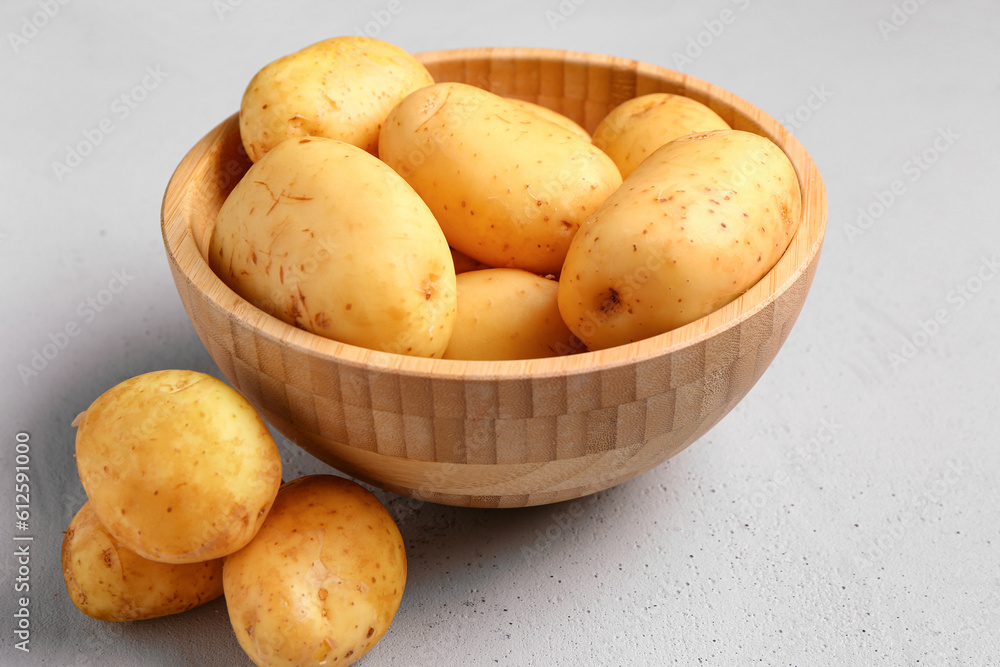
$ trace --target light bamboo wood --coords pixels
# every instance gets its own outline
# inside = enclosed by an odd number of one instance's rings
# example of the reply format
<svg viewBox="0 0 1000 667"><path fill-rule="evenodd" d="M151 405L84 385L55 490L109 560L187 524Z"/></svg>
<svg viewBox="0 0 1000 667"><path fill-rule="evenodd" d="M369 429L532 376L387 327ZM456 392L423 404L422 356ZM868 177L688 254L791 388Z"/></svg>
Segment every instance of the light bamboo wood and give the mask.
<svg viewBox="0 0 1000 667"><path fill-rule="evenodd" d="M826 225L827 196L818 169L801 144L777 122L747 102L709 83L660 67L608 56L545 49L493 48L431 52L418 55L438 81L462 81L541 104L564 113L591 131L609 110L627 98L652 92L681 93L709 105L734 127L763 134L783 148L797 170L804 199L804 222L775 269L735 302L683 328L632 344L568 357L523 361L483 362L422 359L379 353L314 336L266 315L232 292L211 271L205 259L215 216L229 191L250 165L240 144L237 115L231 116L198 142L180 163L166 190L162 211L163 238L177 290L200 338L226 377L274 427L313 455L346 473L392 491L439 503L487 507L527 506L573 499L617 484L658 465L700 438L742 399L771 363L799 314L816 269Z"/></svg>

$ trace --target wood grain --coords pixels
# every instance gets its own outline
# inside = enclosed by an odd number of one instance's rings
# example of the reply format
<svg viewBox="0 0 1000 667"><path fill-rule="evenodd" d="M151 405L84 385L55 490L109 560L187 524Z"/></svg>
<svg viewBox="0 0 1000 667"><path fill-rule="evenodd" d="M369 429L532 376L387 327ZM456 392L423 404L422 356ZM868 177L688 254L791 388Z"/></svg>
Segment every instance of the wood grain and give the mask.
<svg viewBox="0 0 1000 667"><path fill-rule="evenodd" d="M575 498L618 484L660 464L703 436L745 396L771 363L795 323L814 276L826 227L827 203L820 172L801 144L779 123L745 101L711 84L664 68L608 56L545 49L491 48L431 52L417 55L438 81L462 81L551 107L592 130L611 108L631 97L652 92L678 92L707 104L734 127L766 135L787 153L798 174L804 202L803 223L775 269L735 302L685 327L632 344L568 357L500 362L437 360L392 355L338 343L298 330L258 310L231 291L210 271L206 257L214 219L223 201L250 164L242 148L235 113L206 135L181 161L166 190L161 215L164 244L179 295L200 338L228 380L245 395L268 422L301 447L340 470L389 490L438 503L487 507L538 505Z"/></svg>

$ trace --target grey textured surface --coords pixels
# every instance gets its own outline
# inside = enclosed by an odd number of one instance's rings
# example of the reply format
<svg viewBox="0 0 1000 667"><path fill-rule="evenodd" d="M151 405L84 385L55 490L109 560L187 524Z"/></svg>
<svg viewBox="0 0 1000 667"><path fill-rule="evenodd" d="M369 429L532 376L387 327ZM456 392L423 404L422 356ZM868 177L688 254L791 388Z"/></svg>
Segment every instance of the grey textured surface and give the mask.
<svg viewBox="0 0 1000 667"><path fill-rule="evenodd" d="M0 161L4 213L0 218L0 276L3 282L0 496L5 520L0 523L0 665L250 665L234 640L222 599L177 617L130 624L102 624L77 613L65 591L58 563L61 532L84 499L73 459L73 417L101 392L129 376L171 366L219 374L184 315L167 268L158 229L160 197L174 167L194 141L235 110L248 78L267 61L329 36L365 31L413 51L487 45L545 46L614 54L679 69L727 88L786 122L814 155L830 192L830 222L820 267L801 318L775 362L746 399L706 437L675 458L631 482L573 503L519 510L472 510L429 505L379 492L398 520L411 558L408 589L392 629L362 665L863 664L1000 665L1000 455L997 433L1000 216L996 203L1000 158L1000 5L992 1L809 2L738 0L695 4L582 0L498 2L482 8L459 2L258 2L222 0L168 4L7 0L0 6L0 78L4 83ZM14 467L18 432L30 435L30 517L28 531L15 529ZM287 477L326 469L290 444L281 441ZM18 597L29 596L30 654L15 649ZM17 547L30 543L29 592L18 592Z"/></svg>

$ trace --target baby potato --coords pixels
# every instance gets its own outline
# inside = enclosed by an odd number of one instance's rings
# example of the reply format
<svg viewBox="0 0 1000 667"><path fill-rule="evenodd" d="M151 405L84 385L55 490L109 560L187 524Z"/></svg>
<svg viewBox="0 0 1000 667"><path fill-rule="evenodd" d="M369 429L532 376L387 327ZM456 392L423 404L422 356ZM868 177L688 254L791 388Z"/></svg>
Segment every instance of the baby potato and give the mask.
<svg viewBox="0 0 1000 667"><path fill-rule="evenodd" d="M439 358L447 345L455 313L455 268L448 244L431 211L409 185L383 162L357 147L332 139L310 137L286 140L254 164L229 195L218 214L210 245L209 266L230 288L257 307L296 327L334 340L386 352Z"/></svg>
<svg viewBox="0 0 1000 667"><path fill-rule="evenodd" d="M569 118L562 114L539 104L515 98L505 98L512 103L533 113L540 118L550 121L579 136L583 139L588 142L592 140L591 136L585 129Z"/></svg>
<svg viewBox="0 0 1000 667"><path fill-rule="evenodd" d="M464 273L470 271L485 269L490 267L450 247L451 254L455 267L456 274Z"/></svg>
<svg viewBox="0 0 1000 667"><path fill-rule="evenodd" d="M582 343L571 333L561 318L557 303L558 283L522 270L498 268L473 271L460 274L457 279L458 301L456 324L444 358L467 360L513 360L549 357L583 351Z"/></svg>
<svg viewBox="0 0 1000 667"><path fill-rule="evenodd" d="M248 546L225 559L223 569L224 588L230 619L240 645L258 666L350 665L367 653L386 633L402 599L408 570L404 544L394 520L373 494L352 481L332 475L310 475L285 484L260 532Z"/></svg>
<svg viewBox="0 0 1000 667"><path fill-rule="evenodd" d="M281 456L266 426L248 401L225 383L206 374L185 370L165 370L142 374L118 384L97 398L81 417L76 436L76 459L80 477L96 516L119 543L144 558L167 563L190 563L214 559L242 548L253 537L269 511L281 481Z"/></svg>
<svg viewBox="0 0 1000 667"><path fill-rule="evenodd" d="M246 153L254 163L282 140L290 137L319 136L342 140L377 155L378 137L382 123L391 109L411 91L433 83L431 75L412 55L399 47L381 40L362 36L344 36L325 40L283 57L265 66L252 78L242 98L240 110L240 133Z"/></svg>
<svg viewBox="0 0 1000 667"><path fill-rule="evenodd" d="M781 149L762 136L743 131L723 130L689 135L666 144L645 160L583 226L570 247L560 279L558 305L569 328L592 350L636 341L687 324L729 303L759 281L782 256L801 219L801 195L794 168Z"/></svg>
<svg viewBox="0 0 1000 667"><path fill-rule="evenodd" d="M696 132L730 129L729 125L709 107L685 96L665 93L653 93L627 100L612 110L596 127L593 136L593 143L611 157L625 178L647 157L656 149L674 139Z"/></svg>
<svg viewBox="0 0 1000 667"><path fill-rule="evenodd" d="M61 553L62 568L68 593L75 606L86 615L103 621L127 621L140 620L180 613L223 595L222 558L196 563L172 564L157 562L141 557L116 540L101 524L90 503L86 502L76 514L64 535Z"/></svg>
<svg viewBox="0 0 1000 667"><path fill-rule="evenodd" d="M582 221L621 183L620 174L609 157L579 136L498 95L461 83L440 83L411 92L389 115L380 135L380 157L407 180L430 207L452 247L494 268L520 268L542 275L559 273L569 243Z"/></svg>

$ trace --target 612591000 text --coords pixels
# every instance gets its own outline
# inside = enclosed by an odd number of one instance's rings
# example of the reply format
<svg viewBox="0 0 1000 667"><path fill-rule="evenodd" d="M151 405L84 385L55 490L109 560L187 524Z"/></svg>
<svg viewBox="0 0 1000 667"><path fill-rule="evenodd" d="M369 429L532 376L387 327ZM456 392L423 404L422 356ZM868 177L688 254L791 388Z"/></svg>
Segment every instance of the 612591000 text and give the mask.
<svg viewBox="0 0 1000 667"><path fill-rule="evenodd" d="M28 433L19 432L15 435L14 452L15 527L13 556L15 560L13 591L17 597L13 616L14 622L15 648L25 652L30 651L30 564L32 536L26 534L30 527L31 514L30 501L30 437Z"/></svg>

